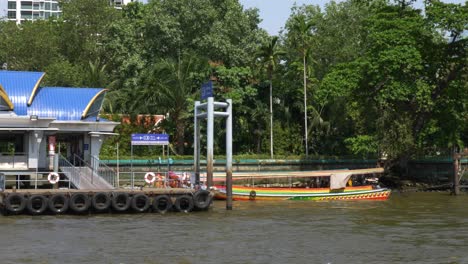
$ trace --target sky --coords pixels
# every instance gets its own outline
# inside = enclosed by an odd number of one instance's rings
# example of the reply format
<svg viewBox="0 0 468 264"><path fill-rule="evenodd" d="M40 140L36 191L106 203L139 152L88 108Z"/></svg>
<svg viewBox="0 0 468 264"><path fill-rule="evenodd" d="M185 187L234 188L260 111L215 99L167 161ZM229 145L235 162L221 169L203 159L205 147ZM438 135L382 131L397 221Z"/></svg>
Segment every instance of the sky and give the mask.
<svg viewBox="0 0 468 264"><path fill-rule="evenodd" d="M277 35L281 29L285 24L290 14L292 8L295 3L300 6L304 4L310 4L323 6L330 1L324 0L238 0L243 5L245 9L255 7L259 9L260 18L263 19L259 26L267 30L270 35Z"/></svg>
<svg viewBox="0 0 468 264"><path fill-rule="evenodd" d="M326 3L331 2L327 0L238 0L243 5L245 9L255 7L259 9L260 18L263 20L260 24L260 27L265 28L270 35L277 35L281 29L285 24L291 12L291 8L295 3L300 6L304 4L313 5L317 5L321 6L322 10ZM443 2L460 3L464 3L466 0L443 0ZM422 0L418 0L415 6L422 7Z"/></svg>
<svg viewBox="0 0 468 264"><path fill-rule="evenodd" d="M262 20L260 24L261 27L267 30L270 35L278 35L279 32L284 25L289 16L291 12L291 9L295 3L300 6L300 5L307 4L318 5L322 7L322 11L326 3L331 2L328 0L238 0L243 5L245 9L255 7L259 9L259 13ZM6 10L7 0L0 0L0 16L2 12L2 4ZM465 0L442 0L445 2L464 3ZM422 0L417 0L417 5L422 6ZM149 0L138 0L145 3ZM5 14L6 16L6 11L5 9Z"/></svg>

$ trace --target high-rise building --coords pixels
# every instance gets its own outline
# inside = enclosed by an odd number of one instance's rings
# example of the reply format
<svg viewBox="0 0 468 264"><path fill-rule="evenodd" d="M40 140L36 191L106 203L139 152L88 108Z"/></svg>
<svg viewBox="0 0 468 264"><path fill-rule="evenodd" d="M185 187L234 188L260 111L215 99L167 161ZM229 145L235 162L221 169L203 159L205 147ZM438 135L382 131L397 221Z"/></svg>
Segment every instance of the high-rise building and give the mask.
<svg viewBox="0 0 468 264"><path fill-rule="evenodd" d="M113 5L114 5L115 8L120 9L125 5L131 2L134 2L134 0L110 0L110 4Z"/></svg>
<svg viewBox="0 0 468 264"><path fill-rule="evenodd" d="M61 11L59 7L58 1L54 0L7 0L7 8L6 19L12 21L16 21L19 25L23 20L28 20L47 19L52 16L61 16Z"/></svg>
<svg viewBox="0 0 468 264"><path fill-rule="evenodd" d="M23 20L28 20L47 19L52 16L61 16L61 11L57 0L0 0L0 19L6 19L10 21L16 21L19 25ZM110 5L114 6L115 8L120 9L125 5L131 2L137 1L139 0L109 0Z"/></svg>

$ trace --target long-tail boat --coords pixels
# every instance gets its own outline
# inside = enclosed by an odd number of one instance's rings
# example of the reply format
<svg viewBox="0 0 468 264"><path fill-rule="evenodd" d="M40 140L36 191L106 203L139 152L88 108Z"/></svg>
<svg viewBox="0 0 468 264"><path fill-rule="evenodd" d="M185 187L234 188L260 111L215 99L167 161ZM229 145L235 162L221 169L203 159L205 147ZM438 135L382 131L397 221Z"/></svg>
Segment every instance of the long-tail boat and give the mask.
<svg viewBox="0 0 468 264"><path fill-rule="evenodd" d="M379 187L377 183L377 178L373 177L369 177L383 172L383 168L370 168L372 169L342 170L310 171L270 173L235 173L233 176L233 182L237 181L244 182L244 184L234 184L232 188L233 200L340 200L387 200L392 190ZM214 175L214 182L221 183L214 186L216 199L226 199L226 188L224 184L225 178L220 175ZM350 180L352 176L357 176L360 175L363 185L357 186L350 186ZM297 181L293 184L292 179L300 180L302 178L303 182ZM286 180L290 183L283 184L277 183ZM269 181L278 182L273 184L264 183ZM319 183L323 186L318 187ZM323 187L324 183L327 187Z"/></svg>

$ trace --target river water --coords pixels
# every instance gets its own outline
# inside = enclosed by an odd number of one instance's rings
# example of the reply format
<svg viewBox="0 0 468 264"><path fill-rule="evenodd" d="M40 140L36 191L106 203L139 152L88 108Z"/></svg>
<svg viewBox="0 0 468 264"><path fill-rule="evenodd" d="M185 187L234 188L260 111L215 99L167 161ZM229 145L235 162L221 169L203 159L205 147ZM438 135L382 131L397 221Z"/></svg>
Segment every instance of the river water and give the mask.
<svg viewBox="0 0 468 264"><path fill-rule="evenodd" d="M455 197L445 193L393 193L389 201L339 201L317 202L313 201L269 202L235 202L233 211L225 211L225 202L216 201L212 209L206 212L154 214L139 214L72 216L0 216L0 263L205 263L468 263L468 195Z"/></svg>

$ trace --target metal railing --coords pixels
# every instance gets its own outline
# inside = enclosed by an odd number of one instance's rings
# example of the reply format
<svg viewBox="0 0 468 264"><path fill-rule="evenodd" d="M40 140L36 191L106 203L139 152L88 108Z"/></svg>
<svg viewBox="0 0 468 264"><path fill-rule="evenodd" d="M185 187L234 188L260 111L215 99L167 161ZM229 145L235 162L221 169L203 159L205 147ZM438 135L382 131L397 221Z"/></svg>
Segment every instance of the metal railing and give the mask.
<svg viewBox="0 0 468 264"><path fill-rule="evenodd" d="M53 187L56 184L52 184L48 181L47 176L52 172L48 171L39 171L28 175L31 177L28 179L21 179L21 176L29 176L27 175L4 175L3 180L3 189L4 191L9 183L13 183L16 189L22 189L22 185L27 185L24 183L29 183L29 187L34 187L34 189L38 189L39 184L43 187L44 183ZM60 177L59 183L60 188L64 188L64 185L69 186L65 188L71 189L71 184L72 184L71 180L67 177L66 178ZM60 172L59 175L65 175L65 173ZM10 177L15 177L15 179L7 179ZM39 179L39 175L43 175L41 179ZM1 181L2 181L0 178L0 184L2 184Z"/></svg>
<svg viewBox="0 0 468 264"><path fill-rule="evenodd" d="M107 182L114 187L117 187L118 185L116 181L117 177L117 172L102 162L96 157L95 156L91 156L91 167L93 171L93 173L95 173L102 178Z"/></svg>
<svg viewBox="0 0 468 264"><path fill-rule="evenodd" d="M156 176L155 182L151 183L147 183L145 180L145 175L149 172L120 172L119 181L119 187L131 189L144 187L165 188L193 188L194 178L189 177L184 179L183 176L183 172L174 172L153 172Z"/></svg>
<svg viewBox="0 0 468 264"><path fill-rule="evenodd" d="M64 157L61 155L59 155L59 169L61 169L64 174L68 177L69 181L73 183L74 186L79 189L80 187L81 173L80 169L77 168L72 164Z"/></svg>

